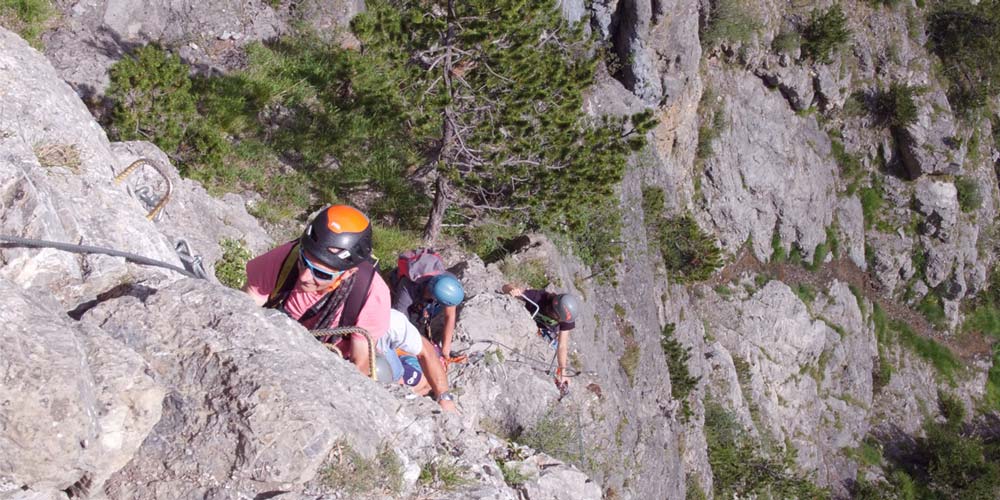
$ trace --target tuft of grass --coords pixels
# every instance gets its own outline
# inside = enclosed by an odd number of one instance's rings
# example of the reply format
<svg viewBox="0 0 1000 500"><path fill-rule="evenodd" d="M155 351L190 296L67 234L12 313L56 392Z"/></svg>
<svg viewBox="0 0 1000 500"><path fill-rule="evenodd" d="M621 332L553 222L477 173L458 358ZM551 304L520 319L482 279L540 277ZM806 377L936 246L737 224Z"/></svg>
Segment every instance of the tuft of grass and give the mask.
<svg viewBox="0 0 1000 500"><path fill-rule="evenodd" d="M876 175L873 175L871 185L860 190L860 200L862 207L864 222L866 230L871 229L880 219L881 210L885 202L884 197L884 192L881 181Z"/></svg>
<svg viewBox="0 0 1000 500"><path fill-rule="evenodd" d="M420 237L416 232L385 225L373 225L373 254L381 264L381 268L387 269L394 268L399 254L405 251L422 247L423 243Z"/></svg>
<svg viewBox="0 0 1000 500"><path fill-rule="evenodd" d="M920 357L927 361L943 376L952 384L955 380L955 374L962 369L962 362L946 347L932 339L922 337L915 332L905 323L898 321L891 321L890 326L898 335L901 343L909 348Z"/></svg>
<svg viewBox="0 0 1000 500"><path fill-rule="evenodd" d="M551 409L529 427L512 436L513 441L527 446L569 463L582 463L584 450L578 448L578 432L582 431L577 428L575 419L571 419L569 414Z"/></svg>
<svg viewBox="0 0 1000 500"><path fill-rule="evenodd" d="M351 447L348 443L342 441L337 443L331 463L321 472L324 484L331 488L344 492L352 496L377 493L393 495L399 495L403 489L403 470L402 463L389 445L382 445L373 459L367 459Z"/></svg>
<svg viewBox="0 0 1000 500"><path fill-rule="evenodd" d="M787 259L787 255L782 243L779 231L776 228L772 234L772 239L771 243L772 251L771 262L775 263L779 263L783 262Z"/></svg>
<svg viewBox="0 0 1000 500"><path fill-rule="evenodd" d="M947 326L943 303L942 299L935 292L931 292L926 294L917 306L917 310L938 330L944 330Z"/></svg>
<svg viewBox="0 0 1000 500"><path fill-rule="evenodd" d="M507 277L509 282L517 283L535 289L544 289L550 282L545 269L545 262L539 259L519 260L514 260L509 258L503 260L500 265L500 271Z"/></svg>
<svg viewBox="0 0 1000 500"><path fill-rule="evenodd" d="M41 34L49 28L57 12L50 0L0 0L0 25L17 33L35 48L41 50L42 46L40 38Z"/></svg>
<svg viewBox="0 0 1000 500"><path fill-rule="evenodd" d="M225 239L219 242L223 250L223 254L215 266L215 274L220 283L228 287L239 290L243 288L246 284L247 277L246 272L246 264L253 257L243 240Z"/></svg>
<svg viewBox="0 0 1000 500"><path fill-rule="evenodd" d="M864 169L858 155L847 152L843 142L836 138L831 137L831 152L841 171L841 178L847 182L847 195L853 195L857 190L864 173Z"/></svg>
<svg viewBox="0 0 1000 500"><path fill-rule="evenodd" d="M797 297L804 303L808 306L814 302L816 298L816 289L809 285L804 283L799 283L793 290Z"/></svg>
<svg viewBox="0 0 1000 500"><path fill-rule="evenodd" d="M454 459L445 458L432 460L422 468L418 478L418 482L428 487L448 491L453 491L462 487L472 484L474 481L468 477L468 469L458 465Z"/></svg>
<svg viewBox="0 0 1000 500"><path fill-rule="evenodd" d="M518 487L529 481L531 477L515 467L510 466L504 461L498 461L498 465L504 479L505 483L512 487Z"/></svg>
<svg viewBox="0 0 1000 500"><path fill-rule="evenodd" d="M779 54L783 53L788 54L793 54L800 49L802 43L802 39L798 31L792 30L787 31L783 30L772 40L771 48L775 53Z"/></svg>
<svg viewBox="0 0 1000 500"><path fill-rule="evenodd" d="M744 3L738 0L719 0L712 3L711 10L705 22L700 31L701 43L703 48L710 49L722 43L738 44L750 41L759 25L758 21L754 19Z"/></svg>
<svg viewBox="0 0 1000 500"><path fill-rule="evenodd" d="M630 386L634 386L636 373L638 369L638 365L641 355L641 350L638 344L634 341L626 343L625 349L622 355L619 359L619 364L628 379Z"/></svg>
<svg viewBox="0 0 1000 500"><path fill-rule="evenodd" d="M82 162L79 149L75 144L38 144L33 148L40 165L47 168L56 167L64 167L75 173L79 173Z"/></svg>
<svg viewBox="0 0 1000 500"><path fill-rule="evenodd" d="M839 5L835 5L824 11L814 10L811 15L809 22L803 31L803 39L802 48L804 55L820 63L827 64L832 63L832 54L849 40L851 33L847 26L845 14Z"/></svg>

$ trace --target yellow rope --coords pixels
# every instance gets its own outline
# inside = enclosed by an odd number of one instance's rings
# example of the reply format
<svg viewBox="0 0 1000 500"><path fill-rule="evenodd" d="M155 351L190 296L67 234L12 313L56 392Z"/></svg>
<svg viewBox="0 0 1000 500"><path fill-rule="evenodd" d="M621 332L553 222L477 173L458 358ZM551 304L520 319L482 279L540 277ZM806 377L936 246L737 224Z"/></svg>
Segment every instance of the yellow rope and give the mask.
<svg viewBox="0 0 1000 500"><path fill-rule="evenodd" d="M357 333L362 334L365 338L368 344L369 360L369 375L373 380L377 380L375 365L375 345L369 333L365 328L354 326L352 327L346 327L332 328L312 330L312 334L318 339L329 336L340 337L345 337ZM332 343L323 343L327 348L336 353L342 355L341 351Z"/></svg>
<svg viewBox="0 0 1000 500"><path fill-rule="evenodd" d="M116 184L120 183L126 178L137 170L141 165L148 165L154 169L166 182L166 192L160 200L146 216L148 220L153 220L165 206L169 199L172 192L172 184L170 180L160 168L153 162L145 158L140 158L132 163L117 176L114 180Z"/></svg>

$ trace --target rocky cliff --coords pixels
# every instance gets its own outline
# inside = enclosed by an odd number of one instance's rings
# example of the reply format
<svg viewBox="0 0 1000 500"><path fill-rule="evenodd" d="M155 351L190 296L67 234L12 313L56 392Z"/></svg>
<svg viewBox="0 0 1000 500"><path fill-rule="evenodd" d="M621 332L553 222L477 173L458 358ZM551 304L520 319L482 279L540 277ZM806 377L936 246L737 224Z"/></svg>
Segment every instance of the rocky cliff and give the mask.
<svg viewBox="0 0 1000 500"><path fill-rule="evenodd" d="M499 264L453 249L447 256L469 293L459 315L456 343L471 360L450 370L463 415L440 415L432 403L365 379L285 317L256 308L244 295L219 285L111 257L7 246L0 248L0 285L7 328L0 363L0 498L352 498L358 495L449 498L697 498L731 493L732 469L720 470L721 441L776 478L747 495L851 497L867 481L893 480L888 456L920 439L928 422L943 421L949 401L959 401L970 427L990 408L992 340L964 326L995 272L998 151L989 114L964 118L954 106L928 46L922 5L845 4L843 21L852 38L827 54L816 54L807 26L831 5L637 0L559 1L564 18L584 21L607 56L583 106L594 116L653 111L657 121L644 149L633 155L618 194L624 217L623 258L612 274L585 266L568 250L537 234ZM9 31L0 31L0 234L112 247L183 266L177 246L192 248L212 276L225 239L241 239L256 253L273 243L236 194L213 199L198 183L180 178L169 157L148 142L111 143L85 106L101 100L110 64L135 47L154 41L172 48L199 72L225 72L241 66L245 43L282 35L303 19L338 43L351 44L346 22L364 7L360 2L60 2L61 21L44 36L44 56ZM531 320L516 301L496 293L511 267L540 265L555 288L581 294L587 305L573 337L574 392L562 400L548 378L552 351L531 335ZM705 280L693 281L666 263L656 221L687 216L720 252L722 262ZM912 89L912 117L900 123L881 114L893 86ZM144 217L167 185L174 189L164 213L151 221ZM140 157L159 165L163 178L147 165L119 183L114 178ZM661 205L647 203L651 187L666 193Z"/></svg>

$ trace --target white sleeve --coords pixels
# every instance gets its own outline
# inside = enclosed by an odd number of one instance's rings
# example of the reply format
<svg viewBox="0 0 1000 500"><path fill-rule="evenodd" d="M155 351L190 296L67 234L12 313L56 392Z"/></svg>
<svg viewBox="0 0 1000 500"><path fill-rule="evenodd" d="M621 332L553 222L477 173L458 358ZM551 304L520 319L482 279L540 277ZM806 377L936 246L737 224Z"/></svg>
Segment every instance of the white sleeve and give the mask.
<svg viewBox="0 0 1000 500"><path fill-rule="evenodd" d="M422 339L416 327L410 322L405 314L394 309L390 311L390 327L386 337L389 337L389 345L393 350L398 348L408 353L414 355L420 354L423 344Z"/></svg>

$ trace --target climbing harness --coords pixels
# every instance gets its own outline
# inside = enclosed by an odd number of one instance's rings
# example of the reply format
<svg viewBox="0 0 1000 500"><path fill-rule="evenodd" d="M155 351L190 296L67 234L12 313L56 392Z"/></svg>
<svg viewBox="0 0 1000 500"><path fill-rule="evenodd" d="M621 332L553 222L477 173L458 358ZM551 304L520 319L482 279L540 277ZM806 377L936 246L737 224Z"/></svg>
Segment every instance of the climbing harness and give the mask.
<svg viewBox="0 0 1000 500"><path fill-rule="evenodd" d="M137 197L144 203L153 207L147 214L147 219L154 221L158 221L161 217L163 209L169 200L172 192L172 184L169 178L157 164L150 160L145 158L140 158L132 163L117 176L114 180L116 184L119 184L136 171L143 165L147 165L154 169L164 180L166 184L166 190L162 197L157 201L152 195L152 188L148 186L142 186L134 191Z"/></svg>
<svg viewBox="0 0 1000 500"><path fill-rule="evenodd" d="M189 277L199 279L205 279L204 274L200 276L196 273L169 263L141 256L133 253L116 250L108 248L85 245L80 245L3 235L0 235L0 242L6 243L10 246L18 246L38 248L51 248L64 251L85 254L100 254L124 258L129 261L137 264L165 268Z"/></svg>
<svg viewBox="0 0 1000 500"><path fill-rule="evenodd" d="M354 326L346 326L348 327L329 328L313 330L311 332L315 338L321 342L326 348L337 354L342 356L342 352L337 348L333 339L346 337L353 334L358 333L363 335L367 341L369 357L369 375L373 380L377 380L375 365L375 345L369 333L365 328Z"/></svg>

